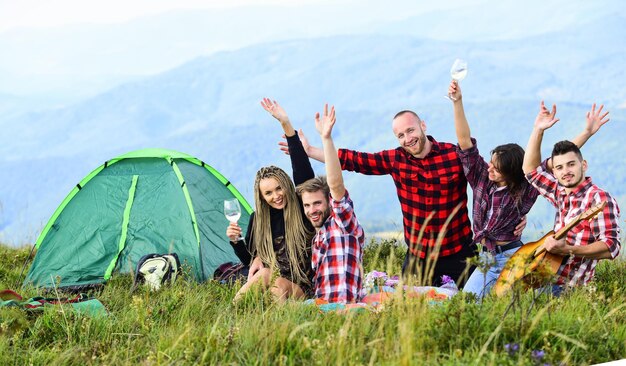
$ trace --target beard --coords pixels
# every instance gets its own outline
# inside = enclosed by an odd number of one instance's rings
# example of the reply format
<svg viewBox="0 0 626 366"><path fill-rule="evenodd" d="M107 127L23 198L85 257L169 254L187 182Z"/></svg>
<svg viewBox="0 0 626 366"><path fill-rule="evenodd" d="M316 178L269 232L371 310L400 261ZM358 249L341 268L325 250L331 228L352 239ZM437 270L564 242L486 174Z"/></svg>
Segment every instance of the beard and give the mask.
<svg viewBox="0 0 626 366"><path fill-rule="evenodd" d="M319 220L315 222L311 220L310 216L309 218L309 222L310 221L314 228L318 229L322 227L330 215L330 208L329 206L326 210L321 213L320 218Z"/></svg>
<svg viewBox="0 0 626 366"><path fill-rule="evenodd" d="M421 135L418 139L417 143L412 147L404 147L405 150L410 154L414 156L418 155L424 150L426 137Z"/></svg>
<svg viewBox="0 0 626 366"><path fill-rule="evenodd" d="M563 179L560 183L563 187L568 188L573 188L577 186L582 182L584 178L584 174L582 170L583 169L581 169L578 176L574 175L574 177L572 177L576 180L572 180L568 182ZM578 177L578 179L575 178Z"/></svg>
<svg viewBox="0 0 626 366"><path fill-rule="evenodd" d="M574 182L567 183L565 184L561 184L566 188L573 188L579 185L582 180L582 176L578 181Z"/></svg>

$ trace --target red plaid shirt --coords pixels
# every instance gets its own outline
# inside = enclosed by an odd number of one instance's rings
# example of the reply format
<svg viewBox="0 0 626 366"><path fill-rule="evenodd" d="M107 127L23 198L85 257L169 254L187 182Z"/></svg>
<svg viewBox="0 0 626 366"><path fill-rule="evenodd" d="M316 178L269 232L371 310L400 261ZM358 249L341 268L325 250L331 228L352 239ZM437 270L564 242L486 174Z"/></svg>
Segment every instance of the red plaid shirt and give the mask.
<svg viewBox="0 0 626 366"><path fill-rule="evenodd" d="M457 146L460 159L463 165L465 175L473 191L473 203L472 218L475 243L484 241L488 249L493 250L495 246L495 241L513 241L520 240L520 236L514 234L515 228L519 223L524 215L528 213L534 204L539 194L533 186L524 180L520 188L518 200L511 194L507 187L498 187L496 183L489 179L488 164L479 153L475 138L472 139L473 146L466 150L462 150Z"/></svg>
<svg viewBox="0 0 626 366"><path fill-rule="evenodd" d="M428 136L433 148L425 158L415 158L400 147L375 153L365 153L339 148L339 158L342 164L342 169L370 175L379 175L390 174L394 180L403 215L404 238L412 253L421 258L426 258L426 253L434 248L440 234L445 230L445 235L442 239L439 256L448 256L459 252L463 245L469 245L473 239L467 208L467 183L455 145L448 143L440 143ZM450 221L445 228L446 220L453 214ZM425 220L433 213L432 218L426 224ZM421 240L417 240L423 228Z"/></svg>
<svg viewBox="0 0 626 366"><path fill-rule="evenodd" d="M591 178L588 177L568 195L552 174L547 171L545 161L533 171L526 175L529 182L538 189L541 195L547 198L549 202L557 208L554 229L555 233L583 212L604 202L608 203L597 217L590 220L584 220L568 231L566 238L567 244L579 246L590 244L599 240L606 244L613 258L618 256L620 249L619 207L616 202L609 194L592 183ZM559 268L557 284L572 286L580 284L587 284L593 277L598 260L574 256L570 256Z"/></svg>
<svg viewBox="0 0 626 366"><path fill-rule="evenodd" d="M330 197L330 215L313 239L312 258L312 266L315 272L314 280L315 288L315 297L323 299L333 303L357 302L362 283L362 251L364 243L364 232L353 211L353 203L347 191L340 201L336 201Z"/></svg>

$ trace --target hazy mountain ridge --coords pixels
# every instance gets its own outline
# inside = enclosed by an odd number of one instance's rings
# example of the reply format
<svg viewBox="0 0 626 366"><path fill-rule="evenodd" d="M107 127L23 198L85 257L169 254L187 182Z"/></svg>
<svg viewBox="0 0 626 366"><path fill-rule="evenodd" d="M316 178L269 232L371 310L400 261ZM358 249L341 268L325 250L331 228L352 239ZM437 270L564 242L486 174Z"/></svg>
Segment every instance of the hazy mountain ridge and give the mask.
<svg viewBox="0 0 626 366"><path fill-rule="evenodd" d="M540 35L560 30L568 30L579 25L582 19L595 26L589 29L591 34L601 30L605 20L613 14L626 15L622 2L614 0L590 1L578 0L530 0L522 2L511 0L479 0L428 2L397 0L390 4L367 0L292 4L264 6L222 7L211 9L183 9L105 24L90 24L86 18L83 23L50 27L15 28L0 32L0 49L7 50L0 59L0 91L23 95L34 92L63 97L67 100L77 100L103 91L121 82L170 69L194 57L210 54L220 50L234 50L261 42L298 38L314 38L332 34L366 35L377 34L400 35L426 39L469 42L524 38L531 34Z"/></svg>
<svg viewBox="0 0 626 366"><path fill-rule="evenodd" d="M500 40L509 41L515 39L527 38L531 35L539 35L574 29L579 23L588 23L585 25L598 25L597 29L593 29L592 36L612 16L619 15L623 17L626 13L622 3L615 1L588 2L584 1L565 1L561 0L537 3L531 2L519 2L512 0L505 0L496 2L485 2L468 7L458 6L445 10L445 14L440 10L436 10L414 16L410 16L405 19L394 22L371 27L372 32L379 34L399 35L399 34L439 40L457 40L470 41L483 40L488 42ZM480 19L481 26L477 26L476 19Z"/></svg>
<svg viewBox="0 0 626 366"><path fill-rule="evenodd" d="M469 77L462 82L467 114L483 156L498 144L514 141L525 147L541 97L558 104L561 121L546 134L545 147L561 139L573 137L583 126L585 113L592 101L605 102L611 111L612 120L583 150L591 166L589 173L597 183L624 201L626 193L622 187L626 148L614 136L623 136L626 128L623 110L616 109L626 98L626 92L619 77L626 50L626 27L617 16L607 20L599 34L594 34L603 41L592 44L586 28L506 42L452 43L401 36L345 36L264 44L196 59L168 72L116 87L107 92L70 107L0 117L0 126L11 132L0 137L0 170L10 174L0 189L5 214L0 223L0 233L13 242L32 235L24 230L45 222L69 190L90 171L108 159L131 150L148 147L161 147L183 151L201 158L227 176L252 203L252 185L254 174L261 165L275 164L289 170L288 158L281 154L275 144L280 138L280 126L257 104L262 97L269 96L279 101L288 111L295 126L303 129L314 144L320 144L312 125L312 116L327 101L337 105L338 117L335 138L338 146L373 152L398 146L390 130L390 120L397 110L412 108L426 120L429 132L439 141L455 141L450 103L443 98L447 89L449 64L459 55L469 60ZM394 187L390 177L368 177L346 172L346 184L355 202L359 217L368 230L401 229L401 218ZM540 203L532 212L529 226L549 227L554 213ZM323 173L323 165L314 164L317 173ZM601 52L609 44L613 45L606 53Z"/></svg>

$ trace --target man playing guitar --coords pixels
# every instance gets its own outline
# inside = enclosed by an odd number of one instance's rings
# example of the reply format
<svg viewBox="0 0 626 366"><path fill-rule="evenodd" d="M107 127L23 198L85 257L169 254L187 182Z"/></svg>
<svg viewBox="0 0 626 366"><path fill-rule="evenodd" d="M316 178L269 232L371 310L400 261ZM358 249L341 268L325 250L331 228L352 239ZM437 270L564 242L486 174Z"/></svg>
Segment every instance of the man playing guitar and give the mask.
<svg viewBox="0 0 626 366"><path fill-rule="evenodd" d="M572 228L563 239L557 240L552 236L545 239L543 246L548 252L567 257L558 269L556 284L552 292L558 295L564 287L587 284L593 277L596 264L601 259L614 259L619 255L620 249L619 207L611 195L593 184L591 178L585 176L587 165L578 147L570 141L562 141L555 144L550 159L542 164L540 149L544 131L551 127L557 122L555 104L549 111L542 102L524 156L523 169L529 182L557 209L554 228L555 233L585 211L604 202L607 202L602 211L592 220L582 222ZM598 117L602 112L603 105L597 111L594 104L586 118ZM607 122L608 111L600 117L603 122L598 127ZM587 131L592 134L596 131Z"/></svg>

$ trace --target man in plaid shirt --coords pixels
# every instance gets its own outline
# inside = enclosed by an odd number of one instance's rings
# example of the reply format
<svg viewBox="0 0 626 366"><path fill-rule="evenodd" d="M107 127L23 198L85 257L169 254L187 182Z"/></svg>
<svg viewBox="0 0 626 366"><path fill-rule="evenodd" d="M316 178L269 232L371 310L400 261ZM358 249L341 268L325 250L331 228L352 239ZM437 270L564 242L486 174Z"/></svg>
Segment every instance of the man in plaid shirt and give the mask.
<svg viewBox="0 0 626 366"><path fill-rule="evenodd" d="M335 112L333 107L328 112L328 105L325 105L324 114L321 118L318 112L315 121L317 130L320 134L323 144L323 152L326 159L326 166L327 178L319 177L308 180L297 187L298 194L300 194L306 216L316 229L316 234L313 239L312 252L312 266L315 272L314 279L315 298L320 298L332 303L345 303L358 301L358 295L361 289L362 281L362 251L364 243L364 232L354 213L353 204L344 186L340 163L337 154L331 135L332 129L335 123Z"/></svg>
<svg viewBox="0 0 626 366"><path fill-rule="evenodd" d="M593 184L590 177L585 177L587 165L578 147L570 141L562 141L555 144L551 156L551 161L542 163L540 149L544 131L557 123L555 105L550 112L542 101L524 157L523 169L529 182L558 210L555 219L554 232L558 231L582 213L605 202L606 206L595 218L581 222L568 231L565 238L557 240L553 237L546 238L543 245L547 251L565 257L558 271L556 285L553 289L553 293L558 294L565 287L587 284L593 277L597 262L601 259L614 259L619 255L620 247L619 209L616 202L610 194ZM602 117L604 123L608 122L607 111ZM594 103L590 113L596 113ZM600 114L603 106L596 112Z"/></svg>
<svg viewBox="0 0 626 366"><path fill-rule="evenodd" d="M467 183L455 144L436 141L433 137L425 135L426 125L414 111L405 110L396 114L392 123L392 129L401 147L376 153L367 153L344 149L339 149L338 153L342 169L369 175L391 175L394 181L403 216L404 238L408 248L403 267L403 274L416 274L423 284L432 281L435 286L441 285L441 277L446 274L457 282L466 268L466 259L475 255L476 246L472 244L472 232L467 207ZM304 136L299 134L308 156L324 163L324 156L319 148L309 145ZM525 220L516 228L520 233L525 226Z"/></svg>

